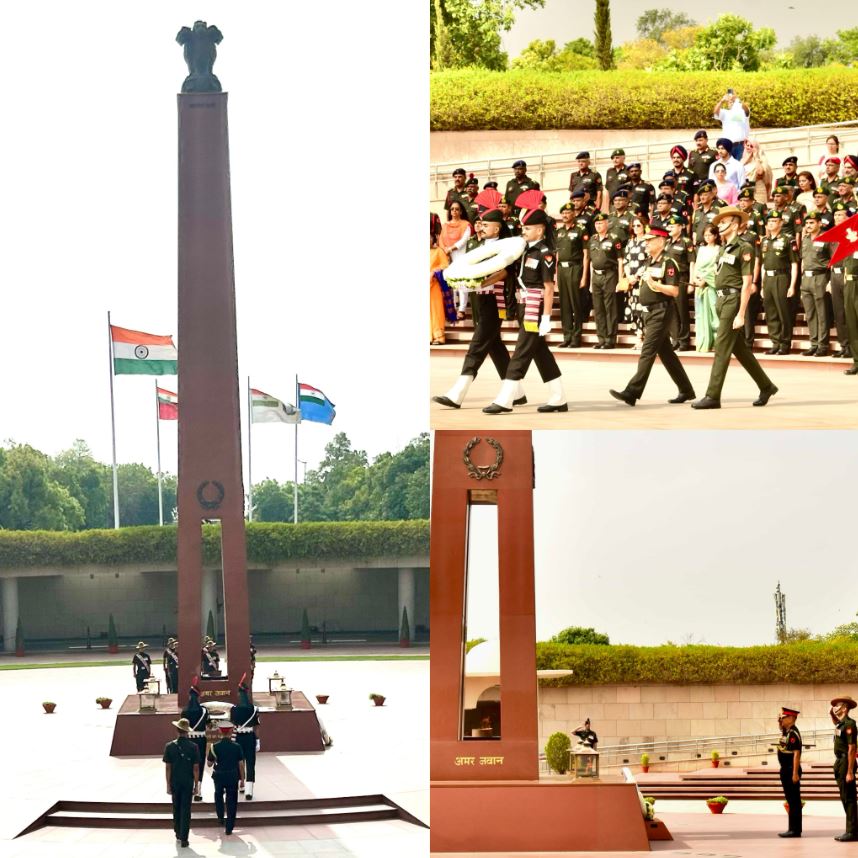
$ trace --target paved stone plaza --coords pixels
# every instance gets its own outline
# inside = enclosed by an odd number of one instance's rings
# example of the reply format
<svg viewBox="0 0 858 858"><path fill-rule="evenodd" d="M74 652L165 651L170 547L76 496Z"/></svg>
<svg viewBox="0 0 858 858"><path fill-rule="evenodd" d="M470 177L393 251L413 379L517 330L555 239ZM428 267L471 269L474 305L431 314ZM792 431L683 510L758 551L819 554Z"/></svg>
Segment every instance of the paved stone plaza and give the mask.
<svg viewBox="0 0 858 858"><path fill-rule="evenodd" d="M216 828L191 829L190 848L179 849L170 830L72 829L47 827L18 839L12 838L58 799L167 802L163 762L154 758L110 758L109 750L117 708L135 687L129 666L0 671L0 686L5 701L15 700L0 711L0 728L9 741L7 767L0 791L4 812L0 818L0 857L153 858L157 856L270 855L329 856L418 856L428 854L428 830L402 821L364 822L356 824L241 828L241 809L254 806L241 799L235 833L227 838ZM330 694L329 703L317 709L335 744L323 754L289 755L265 754L264 715L260 732L263 752L258 758L255 800L277 800L382 793L428 824L428 660L316 662L308 659L297 662L259 662L254 686L266 687L266 677L276 670L295 688L304 691L312 701L315 694ZM373 691L387 696L385 707L375 708L367 696ZM113 697L112 709L103 712L94 702L97 696ZM212 782L208 771L204 780L204 804L212 801ZM41 703L48 699L58 704L54 715L43 715Z"/></svg>

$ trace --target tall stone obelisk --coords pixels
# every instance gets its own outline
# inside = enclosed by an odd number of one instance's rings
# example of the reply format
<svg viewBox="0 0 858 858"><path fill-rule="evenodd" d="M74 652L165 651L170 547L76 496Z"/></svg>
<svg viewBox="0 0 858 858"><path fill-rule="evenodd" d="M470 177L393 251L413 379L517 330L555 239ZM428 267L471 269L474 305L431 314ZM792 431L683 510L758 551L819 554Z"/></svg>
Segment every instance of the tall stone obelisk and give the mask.
<svg viewBox="0 0 858 858"><path fill-rule="evenodd" d="M198 20L192 29L184 26L178 35L190 72L178 97L178 398L178 523L179 699L182 704L193 676L199 673L202 636L201 600L203 571L218 564L203 561L202 522L220 520L224 614L229 679L201 680L203 696L227 696L237 703L237 683L250 667L243 482L242 478L227 108L227 98L212 70L221 31Z"/></svg>

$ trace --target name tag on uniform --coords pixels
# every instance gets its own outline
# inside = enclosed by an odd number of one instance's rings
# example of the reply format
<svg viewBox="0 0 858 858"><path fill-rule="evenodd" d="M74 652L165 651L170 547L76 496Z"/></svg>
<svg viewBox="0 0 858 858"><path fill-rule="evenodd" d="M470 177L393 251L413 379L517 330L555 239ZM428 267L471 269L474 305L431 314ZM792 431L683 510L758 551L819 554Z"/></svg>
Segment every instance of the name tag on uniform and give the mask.
<svg viewBox="0 0 858 858"><path fill-rule="evenodd" d="M526 184L522 185L520 187L521 191L529 189L529 186Z"/></svg>
<svg viewBox="0 0 858 858"><path fill-rule="evenodd" d="M561 261L560 264L561 267L567 268L571 266L571 261Z"/></svg>
<svg viewBox="0 0 858 858"><path fill-rule="evenodd" d="M539 263L539 259L531 257L526 259L525 263L525 267L532 269L538 268Z"/></svg>
<svg viewBox="0 0 858 858"><path fill-rule="evenodd" d="M648 267L647 272L648 276L654 279L661 279L664 275L665 270L663 265L661 266L652 266Z"/></svg>
<svg viewBox="0 0 858 858"><path fill-rule="evenodd" d="M858 259L858 252L854 252L856 253L853 253L853 258Z"/></svg>
<svg viewBox="0 0 858 858"><path fill-rule="evenodd" d="M818 241L814 241L812 246L819 248L824 247L825 243L823 242Z"/></svg>
<svg viewBox="0 0 858 858"><path fill-rule="evenodd" d="M610 241L602 241L600 244L602 249L609 250L612 246L612 242Z"/></svg>
<svg viewBox="0 0 858 858"><path fill-rule="evenodd" d="M774 241L773 246L776 249L783 249L784 247L784 242L782 239L778 239Z"/></svg>
<svg viewBox="0 0 858 858"><path fill-rule="evenodd" d="M736 258L734 254L725 253L722 257L722 262L729 264L735 264Z"/></svg>

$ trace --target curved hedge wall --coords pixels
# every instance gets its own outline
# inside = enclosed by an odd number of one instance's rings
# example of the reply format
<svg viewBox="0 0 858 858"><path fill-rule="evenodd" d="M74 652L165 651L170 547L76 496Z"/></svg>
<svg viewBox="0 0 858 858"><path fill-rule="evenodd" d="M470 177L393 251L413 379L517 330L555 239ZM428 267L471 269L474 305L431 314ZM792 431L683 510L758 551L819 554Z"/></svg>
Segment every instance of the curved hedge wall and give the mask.
<svg viewBox="0 0 858 858"><path fill-rule="evenodd" d="M690 646L661 646L657 647L537 644L537 669L573 669L573 676L545 681L546 685L586 685L659 683L682 684L765 684L777 682L812 683L844 683L858 672L858 643L839 641L835 642L805 642L780 645L744 647Z"/></svg>
<svg viewBox="0 0 858 858"><path fill-rule="evenodd" d="M746 73L722 72L688 72L598 71L551 73L522 70L498 73L474 68L430 73L430 128L434 131L509 129L519 130L597 128L640 129L711 128L715 124L710 112L717 98L731 86L751 107L752 127L784 127L858 119L858 69L830 68Z"/></svg>
<svg viewBox="0 0 858 858"><path fill-rule="evenodd" d="M429 522L423 519L391 522L352 522L291 524L273 523L251 523L246 526L248 562L262 564L309 561L314 562L347 558L402 557L429 555ZM116 565L151 562L172 563L176 562L177 526L147 526L75 532L31 531L0 531L0 568L43 567L61 567L96 564ZM216 525L203 526L205 563L214 563L220 560L220 528Z"/></svg>

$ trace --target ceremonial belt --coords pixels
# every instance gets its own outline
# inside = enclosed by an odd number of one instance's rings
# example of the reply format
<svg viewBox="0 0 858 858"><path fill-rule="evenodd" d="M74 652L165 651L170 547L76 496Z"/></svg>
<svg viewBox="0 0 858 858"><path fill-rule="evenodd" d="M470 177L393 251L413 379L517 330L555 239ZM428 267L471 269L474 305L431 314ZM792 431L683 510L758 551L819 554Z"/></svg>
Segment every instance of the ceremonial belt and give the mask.
<svg viewBox="0 0 858 858"><path fill-rule="evenodd" d="M720 297L726 297L731 294L741 292L740 288L734 287L724 287L722 288L716 289L716 294Z"/></svg>
<svg viewBox="0 0 858 858"><path fill-rule="evenodd" d="M186 734L190 738L202 738L206 736L205 732L190 731Z"/></svg>
<svg viewBox="0 0 858 858"><path fill-rule="evenodd" d="M789 269L780 270L776 270L764 269L764 274L767 276L776 276L785 275L789 273Z"/></svg>
<svg viewBox="0 0 858 858"><path fill-rule="evenodd" d="M254 728L250 727L237 727L235 731L237 733L252 733Z"/></svg>
<svg viewBox="0 0 858 858"><path fill-rule="evenodd" d="M248 726L250 722L253 718L257 716L258 712L258 708L254 706L251 714L249 718L240 726L236 727L236 732L241 733L246 733L253 732L254 728Z"/></svg>

